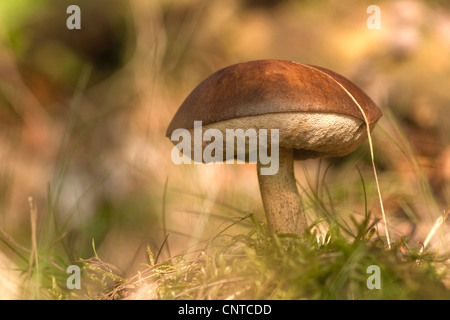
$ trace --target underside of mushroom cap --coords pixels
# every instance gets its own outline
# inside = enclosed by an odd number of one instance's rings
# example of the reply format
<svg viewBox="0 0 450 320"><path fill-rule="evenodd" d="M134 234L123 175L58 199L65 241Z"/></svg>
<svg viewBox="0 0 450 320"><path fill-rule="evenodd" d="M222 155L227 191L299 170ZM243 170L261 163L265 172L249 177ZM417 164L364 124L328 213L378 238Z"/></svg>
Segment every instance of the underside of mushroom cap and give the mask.
<svg viewBox="0 0 450 320"><path fill-rule="evenodd" d="M234 130L234 137L235 137L233 158L238 157L237 145L236 141L240 140L245 141L245 147L244 152L247 154L252 151L249 142L249 129L254 129L258 137L258 141L262 138L267 139L267 147L271 149L270 140L270 129L279 129L279 147L294 149L294 155L296 159L304 159L320 157L334 157L347 155L356 149L367 136L364 123L361 119L346 115L322 113L291 112L287 113L266 114L255 116L250 116L222 121L202 126L202 136L210 129L216 129L220 131L223 138L222 144L216 144L216 151L224 155L223 160L226 161L226 130ZM260 129L269 129L267 136L261 137L258 136ZM203 140L203 150L212 142ZM188 129L193 137L194 129Z"/></svg>

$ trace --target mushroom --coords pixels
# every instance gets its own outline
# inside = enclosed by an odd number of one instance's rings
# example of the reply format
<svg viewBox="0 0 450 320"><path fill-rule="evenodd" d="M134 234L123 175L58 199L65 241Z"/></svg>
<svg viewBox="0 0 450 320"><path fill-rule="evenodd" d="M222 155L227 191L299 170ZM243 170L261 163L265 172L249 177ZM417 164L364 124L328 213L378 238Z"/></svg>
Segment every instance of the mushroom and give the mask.
<svg viewBox="0 0 450 320"><path fill-rule="evenodd" d="M360 89L346 78L325 68L281 60L257 60L233 65L217 71L198 85L185 100L175 115L166 132L168 138L176 129L183 128L193 132L194 128L194 121L202 121L204 132L211 128L219 129L225 135L226 129L256 129L279 129L279 145L267 147L279 152L279 162L278 173L271 175L261 175L261 170L264 166L258 158L257 165L260 191L269 227L272 232L301 234L307 229L307 221L297 188L294 173L294 159L300 160L321 157L335 157L347 155L355 150L367 136L382 115L381 111L371 99ZM206 141L202 141L204 149Z"/></svg>

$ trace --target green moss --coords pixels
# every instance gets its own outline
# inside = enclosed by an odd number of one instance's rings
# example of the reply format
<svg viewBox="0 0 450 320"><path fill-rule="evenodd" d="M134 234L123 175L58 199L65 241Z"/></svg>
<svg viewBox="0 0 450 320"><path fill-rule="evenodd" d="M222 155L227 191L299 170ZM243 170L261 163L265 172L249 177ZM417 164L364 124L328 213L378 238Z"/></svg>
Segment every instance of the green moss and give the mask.
<svg viewBox="0 0 450 320"><path fill-rule="evenodd" d="M220 236L211 243L195 259L187 260L183 255L171 260L149 268L146 272L146 284L153 283L153 294L160 299L347 299L450 299L450 291L444 286L442 276L448 270L446 265L410 249L403 243L394 244L391 250L387 250L385 245L379 237L373 238L373 232L368 231L363 237L350 239L343 236L337 227L332 226L324 241L318 241L314 230L303 237L292 235L282 235L276 236L268 234L260 223L252 217L254 228L246 235L239 235L227 240ZM367 270L372 265L379 266L380 289L368 289L367 280L373 274ZM439 264L440 274L436 271Z"/></svg>

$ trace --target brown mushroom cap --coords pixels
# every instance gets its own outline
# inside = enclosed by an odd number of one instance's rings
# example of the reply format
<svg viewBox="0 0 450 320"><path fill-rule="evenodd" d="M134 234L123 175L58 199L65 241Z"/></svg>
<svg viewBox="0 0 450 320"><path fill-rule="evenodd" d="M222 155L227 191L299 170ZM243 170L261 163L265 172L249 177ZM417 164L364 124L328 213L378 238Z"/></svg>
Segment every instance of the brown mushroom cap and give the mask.
<svg viewBox="0 0 450 320"><path fill-rule="evenodd" d="M364 118L358 105L363 109L371 129L382 115L381 111L366 94L346 78L329 70L319 67L301 64L296 62L279 60L259 60L229 66L214 73L198 85L185 100L175 115L165 134L169 137L175 129L182 128L193 130L194 121L202 121L203 129L216 128L221 130L239 128L243 129L254 128L280 129L280 146L295 149L295 157L301 159L323 156L338 156L347 154L355 149L365 137L365 127Z"/></svg>

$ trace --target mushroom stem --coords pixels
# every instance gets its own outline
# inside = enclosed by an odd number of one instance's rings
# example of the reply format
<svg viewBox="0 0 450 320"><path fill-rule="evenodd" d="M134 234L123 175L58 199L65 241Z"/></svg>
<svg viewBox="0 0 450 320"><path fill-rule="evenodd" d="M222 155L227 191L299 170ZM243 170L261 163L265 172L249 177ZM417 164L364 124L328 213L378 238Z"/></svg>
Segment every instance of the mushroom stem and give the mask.
<svg viewBox="0 0 450 320"><path fill-rule="evenodd" d="M293 149L279 147L279 169L276 175L260 175L262 164L258 161L257 165L259 185L265 211L269 227L271 232L280 233L292 233L300 235L303 234L307 227L306 217L302 209L300 196L297 189L294 173L294 160Z"/></svg>

